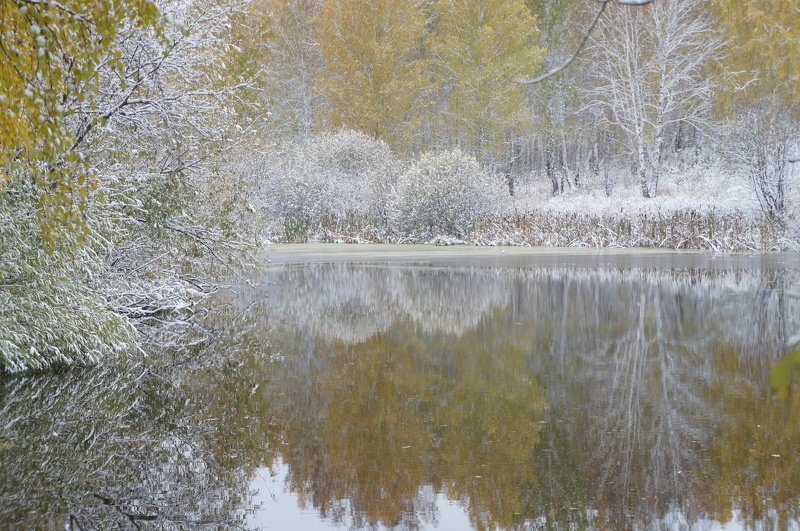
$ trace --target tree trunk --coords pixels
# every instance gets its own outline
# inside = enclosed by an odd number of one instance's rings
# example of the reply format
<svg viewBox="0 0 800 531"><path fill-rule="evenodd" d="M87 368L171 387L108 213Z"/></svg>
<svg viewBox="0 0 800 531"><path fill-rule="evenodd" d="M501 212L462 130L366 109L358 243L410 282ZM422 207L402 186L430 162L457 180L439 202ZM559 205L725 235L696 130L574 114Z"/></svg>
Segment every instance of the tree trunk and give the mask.
<svg viewBox="0 0 800 531"><path fill-rule="evenodd" d="M636 169L643 197L648 198L652 198L650 187L648 172L648 165L646 149L644 145L643 139L639 138L637 144L637 165Z"/></svg>
<svg viewBox="0 0 800 531"><path fill-rule="evenodd" d="M559 164L560 166L560 189L563 194L566 187L571 185L569 167L567 160L567 154L568 148L566 138L566 134L563 130L560 134Z"/></svg>
<svg viewBox="0 0 800 531"><path fill-rule="evenodd" d="M556 196L559 192L559 184L555 169L555 140L552 133L548 133L547 144L545 150L545 172L552 185L552 194Z"/></svg>

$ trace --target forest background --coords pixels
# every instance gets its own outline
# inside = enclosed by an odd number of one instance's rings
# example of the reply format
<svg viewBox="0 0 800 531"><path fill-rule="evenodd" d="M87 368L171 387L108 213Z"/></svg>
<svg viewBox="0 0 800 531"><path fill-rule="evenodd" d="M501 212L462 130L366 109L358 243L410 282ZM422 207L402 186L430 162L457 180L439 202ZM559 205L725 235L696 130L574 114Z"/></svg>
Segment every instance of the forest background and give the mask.
<svg viewBox="0 0 800 531"><path fill-rule="evenodd" d="M110 355L189 346L207 341L198 304L220 288L219 276L237 276L265 241L369 241L549 245L692 247L719 250L784 250L798 247L797 123L800 118L800 8L795 0L657 0L641 6L560 0L109 0L69 1L5 0L0 6L0 354L6 372L98 361ZM559 66L574 53L601 8L606 8L577 60L557 75L536 84L519 83Z"/></svg>

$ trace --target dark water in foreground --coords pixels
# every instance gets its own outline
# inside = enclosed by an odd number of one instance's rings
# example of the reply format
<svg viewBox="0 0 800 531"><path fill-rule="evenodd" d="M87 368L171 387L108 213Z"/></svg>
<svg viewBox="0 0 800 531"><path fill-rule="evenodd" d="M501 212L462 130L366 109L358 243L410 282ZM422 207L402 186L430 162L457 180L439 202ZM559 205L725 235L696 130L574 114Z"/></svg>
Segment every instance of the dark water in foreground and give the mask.
<svg viewBox="0 0 800 531"><path fill-rule="evenodd" d="M797 388L781 401L770 386L770 373L800 333L800 260L786 254L764 259L716 259L695 255L551 255L491 257L449 255L396 258L384 263L372 256L293 265L280 255L254 286L224 297L209 319L217 331L210 346L133 366L0 380L0 529L210 528L313 529L339 526L413 529L666 528L797 528L800 515L800 401Z"/></svg>

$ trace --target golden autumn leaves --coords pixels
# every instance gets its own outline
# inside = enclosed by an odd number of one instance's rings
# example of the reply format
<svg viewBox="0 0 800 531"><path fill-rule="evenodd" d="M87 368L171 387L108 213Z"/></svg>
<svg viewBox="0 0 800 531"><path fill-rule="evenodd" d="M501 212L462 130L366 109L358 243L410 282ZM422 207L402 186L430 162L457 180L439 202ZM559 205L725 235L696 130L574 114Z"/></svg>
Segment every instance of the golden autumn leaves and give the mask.
<svg viewBox="0 0 800 531"><path fill-rule="evenodd" d="M408 152L428 145L444 149L455 147L492 155L503 151L507 138L524 120L525 90L510 80L535 74L543 60L546 51L538 45L537 20L523 0L455 1L377 0L373 2L358 0L326 0L305 10L314 17L313 27L314 51L318 52L320 63L313 81L314 91L319 97L325 126L334 129L342 127L359 130L386 141L395 149ZM275 56L290 55L296 59L299 45L286 37L287 32L308 35L309 31L287 23L287 13L293 9L285 3L266 0L255 4L255 15L266 16L274 22L273 33L278 33L285 44ZM280 69L272 62L269 67Z"/></svg>
<svg viewBox="0 0 800 531"><path fill-rule="evenodd" d="M159 22L159 11L151 0L106 0L49 2L31 2L15 0L0 3L0 136L0 193L14 186L16 193L38 195L37 213L45 240L52 239L58 227L77 232L87 231L82 219L88 196L99 186L80 157L74 125L76 110L90 100L97 89L100 68L118 69L123 67L116 41L117 32L123 25L154 26ZM103 120L101 116L93 116L90 120Z"/></svg>
<svg viewBox="0 0 800 531"><path fill-rule="evenodd" d="M800 13L797 2L790 0L747 0L743 2L728 0L714 0L710 6L719 22L721 31L726 38L722 69L718 74L721 78L721 92L718 99L721 109L728 113L735 112L743 106L767 102L781 106L782 112L798 116L800 112L800 92L798 88L800 69Z"/></svg>

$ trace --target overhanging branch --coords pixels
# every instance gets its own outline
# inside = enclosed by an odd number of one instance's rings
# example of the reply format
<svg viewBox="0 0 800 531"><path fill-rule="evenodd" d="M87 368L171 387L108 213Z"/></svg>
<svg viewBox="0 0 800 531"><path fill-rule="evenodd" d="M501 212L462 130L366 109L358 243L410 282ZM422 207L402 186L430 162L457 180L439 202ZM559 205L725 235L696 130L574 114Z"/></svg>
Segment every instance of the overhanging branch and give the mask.
<svg viewBox="0 0 800 531"><path fill-rule="evenodd" d="M588 41L591 34L596 27L611 0L599 0L602 4L599 10L575 51L565 62L552 70L536 78L527 80L515 80L516 83L525 84L536 84L544 81L558 74L569 66L579 55ZM641 6L649 4L656 0L616 0L618 4L629 6Z"/></svg>

